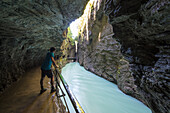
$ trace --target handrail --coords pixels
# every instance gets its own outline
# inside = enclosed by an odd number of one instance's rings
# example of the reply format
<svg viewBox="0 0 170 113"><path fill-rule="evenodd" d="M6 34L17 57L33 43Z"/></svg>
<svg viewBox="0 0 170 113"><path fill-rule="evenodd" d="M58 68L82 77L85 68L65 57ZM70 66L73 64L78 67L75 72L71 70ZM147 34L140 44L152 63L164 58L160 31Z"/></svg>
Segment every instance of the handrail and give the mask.
<svg viewBox="0 0 170 113"><path fill-rule="evenodd" d="M56 76L56 83L57 83L56 88L57 88L57 86L60 88L62 95L57 95L57 97L63 97L64 101L66 105L66 107L68 111L68 113L70 113L70 111L69 111L69 107L68 107L66 100L64 96L65 96L64 91L62 89L59 83L58 83L57 76ZM56 90L56 93L57 93L57 90ZM57 74L56 74L57 75Z"/></svg>
<svg viewBox="0 0 170 113"><path fill-rule="evenodd" d="M59 75L59 77L65 89L72 104L76 112L77 113L85 113L83 109L74 95L69 88L68 84L66 82L63 77L59 72L57 68L55 68L56 74L58 73ZM79 111L79 109L80 109L80 110Z"/></svg>

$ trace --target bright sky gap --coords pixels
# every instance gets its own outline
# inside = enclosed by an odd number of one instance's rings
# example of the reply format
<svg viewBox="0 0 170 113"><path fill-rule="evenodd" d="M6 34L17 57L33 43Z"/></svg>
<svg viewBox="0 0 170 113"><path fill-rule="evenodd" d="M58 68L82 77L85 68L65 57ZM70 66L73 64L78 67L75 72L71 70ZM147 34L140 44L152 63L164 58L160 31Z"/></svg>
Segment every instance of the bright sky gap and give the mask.
<svg viewBox="0 0 170 113"><path fill-rule="evenodd" d="M78 26L79 20L78 19L74 21L70 24L70 27L72 34L73 37L72 37L74 40L77 35L78 37Z"/></svg>

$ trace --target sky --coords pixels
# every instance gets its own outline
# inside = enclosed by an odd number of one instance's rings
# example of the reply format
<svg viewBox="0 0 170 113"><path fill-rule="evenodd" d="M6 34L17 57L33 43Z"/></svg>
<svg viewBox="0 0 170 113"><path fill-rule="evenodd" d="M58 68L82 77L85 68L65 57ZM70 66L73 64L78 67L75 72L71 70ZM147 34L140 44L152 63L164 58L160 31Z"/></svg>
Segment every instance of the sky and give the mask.
<svg viewBox="0 0 170 113"><path fill-rule="evenodd" d="M74 40L77 35L78 37L78 21L79 23L78 19L74 21L70 24L70 27L73 37Z"/></svg>
<svg viewBox="0 0 170 113"><path fill-rule="evenodd" d="M87 5L84 11L84 14L80 17L74 21L70 24L70 27L73 37L74 40L77 35L78 37L78 25L82 22L82 18L84 21L84 19L88 19L88 14L90 9L91 11L91 5L89 4L91 4L96 0L90 0ZM83 15L84 15L84 16L83 17Z"/></svg>

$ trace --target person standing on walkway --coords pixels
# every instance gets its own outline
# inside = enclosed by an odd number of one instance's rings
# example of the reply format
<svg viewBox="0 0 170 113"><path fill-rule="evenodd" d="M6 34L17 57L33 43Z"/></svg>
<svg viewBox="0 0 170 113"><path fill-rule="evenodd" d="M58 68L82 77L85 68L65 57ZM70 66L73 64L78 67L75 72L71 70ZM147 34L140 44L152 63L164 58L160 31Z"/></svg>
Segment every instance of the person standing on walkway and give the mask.
<svg viewBox="0 0 170 113"><path fill-rule="evenodd" d="M50 48L50 52L48 52L44 61L42 65L41 66L41 78L40 82L41 88L40 93L42 93L46 91L47 89L46 90L43 86L43 81L46 75L47 75L47 77L51 79L51 93L57 90L54 88L54 76L51 69L52 63L54 67L55 65L55 68L60 66L56 65L54 58L55 48L53 47Z"/></svg>

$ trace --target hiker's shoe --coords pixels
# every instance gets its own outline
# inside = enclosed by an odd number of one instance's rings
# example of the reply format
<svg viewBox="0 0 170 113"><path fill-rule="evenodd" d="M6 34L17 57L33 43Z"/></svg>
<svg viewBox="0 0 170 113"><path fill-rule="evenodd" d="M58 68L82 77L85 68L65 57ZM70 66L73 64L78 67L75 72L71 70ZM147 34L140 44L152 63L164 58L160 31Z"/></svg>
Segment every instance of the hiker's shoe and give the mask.
<svg viewBox="0 0 170 113"><path fill-rule="evenodd" d="M51 93L55 92L57 90L55 89L51 89Z"/></svg>
<svg viewBox="0 0 170 113"><path fill-rule="evenodd" d="M41 94L47 90L48 89L44 89L44 88L40 90L40 94Z"/></svg>

